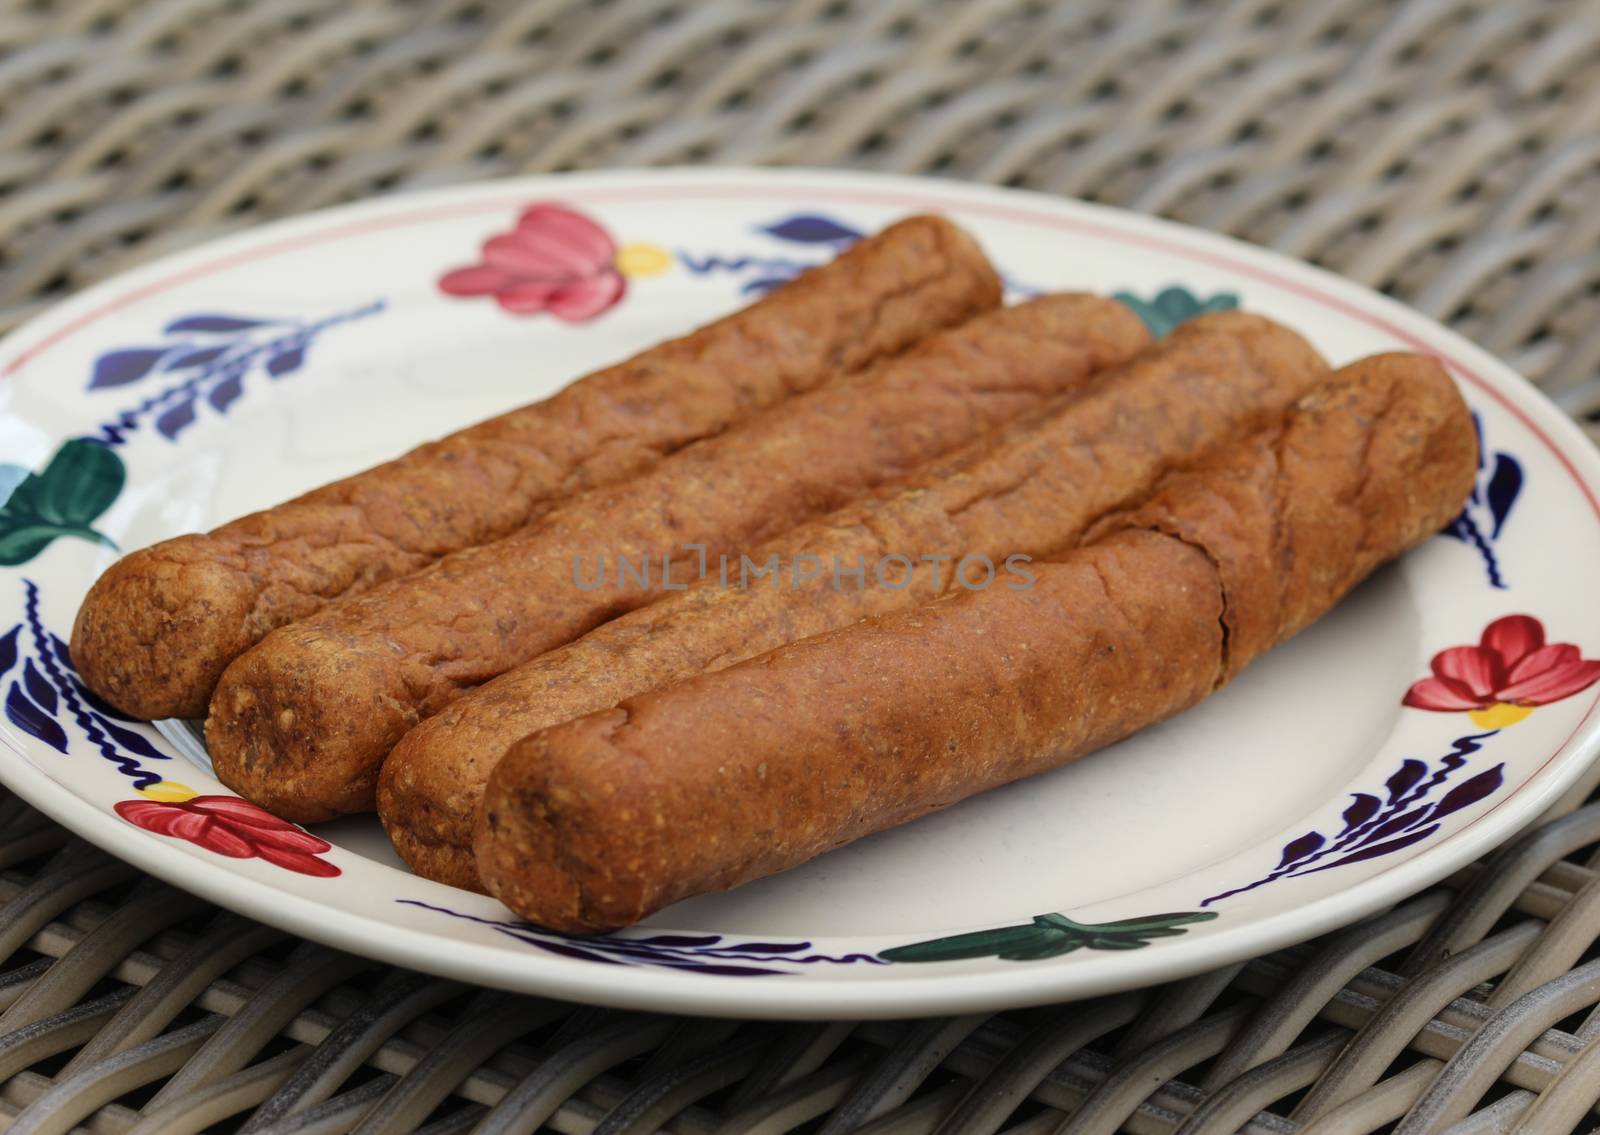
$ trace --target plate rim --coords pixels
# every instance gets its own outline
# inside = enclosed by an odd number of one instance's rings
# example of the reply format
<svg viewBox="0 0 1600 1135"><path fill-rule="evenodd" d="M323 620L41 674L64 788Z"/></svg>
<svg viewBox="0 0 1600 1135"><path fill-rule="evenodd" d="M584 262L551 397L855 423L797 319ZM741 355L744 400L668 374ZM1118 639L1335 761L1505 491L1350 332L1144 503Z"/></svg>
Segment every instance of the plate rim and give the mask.
<svg viewBox="0 0 1600 1135"><path fill-rule="evenodd" d="M1408 898L1516 834L1572 786L1600 753L1599 694L1572 731L1517 791L1440 840L1345 889L1244 923L1164 944L1161 950L1097 954L1094 964L1032 965L960 973L906 974L875 981L821 976L760 982L656 967L615 967L559 957L515 953L498 944L455 939L356 913L273 886L130 827L35 767L1 726L0 741L20 759L0 761L0 780L30 804L96 846L216 904L352 953L480 984L622 1008L786 1019L905 1016L1002 1009L1091 996L1172 980L1304 941ZM913 209L944 207L1034 223L1066 220L1069 227L1103 227L1173 251L1202 251L1212 263L1341 306L1419 350L1436 351L1428 335L1450 348L1455 371L1541 437L1600 515L1600 455L1573 421L1527 380L1459 334L1386 296L1291 256L1167 219L1031 191L912 176L801 168L769 169L716 166L531 175L371 198L227 234L103 280L34 317L0 341L0 379L11 377L72 328L158 290L151 282L165 275L192 278L193 269L275 241L287 245L364 214L376 221L414 215L417 206L475 203L488 212L509 200L594 182L645 187L770 187L774 198L801 199L806 187L843 200Z"/></svg>

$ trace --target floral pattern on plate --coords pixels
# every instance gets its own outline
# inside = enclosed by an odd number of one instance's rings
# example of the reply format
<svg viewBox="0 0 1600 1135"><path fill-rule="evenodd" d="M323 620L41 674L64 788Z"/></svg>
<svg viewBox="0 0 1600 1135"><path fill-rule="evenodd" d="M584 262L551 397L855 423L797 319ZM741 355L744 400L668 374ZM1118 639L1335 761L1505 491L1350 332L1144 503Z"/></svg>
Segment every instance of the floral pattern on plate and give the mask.
<svg viewBox="0 0 1600 1135"><path fill-rule="evenodd" d="M1478 472L1468 498L1460 514L1444 528L1443 534L1461 542L1478 553L1491 586L1499 591L1507 588L1496 547L1525 485L1524 464L1510 453L1500 450L1489 451L1484 442L1484 429L1481 415L1473 414L1479 442Z"/></svg>
<svg viewBox="0 0 1600 1135"><path fill-rule="evenodd" d="M1452 777L1467 766L1467 761L1495 731L1455 739L1452 749L1435 763L1408 757L1377 792L1356 792L1342 814L1342 827L1331 836L1314 829L1285 843L1277 867L1259 879L1202 899L1203 907L1285 878L1294 878L1368 861L1405 850L1439 832L1441 820L1492 795L1502 786L1504 765L1499 763L1452 785ZM1437 801L1429 797L1450 785Z"/></svg>
<svg viewBox="0 0 1600 1135"><path fill-rule="evenodd" d="M332 877L342 874L337 866L319 857L332 849L332 844L235 796L193 794L184 799L180 786L164 781L163 799L125 800L113 806L117 814L131 824L158 835L185 840L208 851L231 858L259 858L284 869L311 876Z"/></svg>
<svg viewBox="0 0 1600 1135"><path fill-rule="evenodd" d="M1494 730L1519 723L1539 707L1573 696L1600 681L1600 660L1583 659L1577 646L1570 643L1546 644L1543 623L1531 616L1519 614L1499 618L1486 628L1477 644L1449 648L1435 655L1431 663L1432 675L1413 684L1405 695L1404 705L1439 712L1466 712L1475 725Z"/></svg>
<svg viewBox="0 0 1600 1135"><path fill-rule="evenodd" d="M87 385L90 392L126 387L159 376L165 380L158 390L99 425L97 439L113 446L124 444L128 435L150 419L157 433L171 443L196 423L203 404L223 416L246 392L246 379L257 373L275 382L302 369L311 346L326 330L383 312L386 301L379 300L313 320L214 313L186 314L169 320L163 328L163 343L114 349L97 356Z"/></svg>
<svg viewBox="0 0 1600 1135"><path fill-rule="evenodd" d="M1442 819L1492 796L1504 783L1503 761L1452 784L1452 778L1497 733L1526 719L1538 707L1571 697L1600 681L1600 660L1583 660L1577 646L1569 643L1547 644L1543 622L1524 613L1499 617L1487 626L1477 644L1449 648L1434 655L1431 676L1412 683L1401 701L1404 706L1438 712L1466 712L1472 723L1487 731L1457 738L1438 763L1408 757L1386 781L1382 793L1356 792L1342 815L1343 827L1330 838L1315 829L1286 843L1277 867L1256 881L1203 899L1202 907L1281 879L1301 876L1382 857L1407 849L1439 832ZM1449 785L1436 801L1429 797Z"/></svg>
<svg viewBox="0 0 1600 1135"><path fill-rule="evenodd" d="M523 210L510 230L492 235L482 243L478 262L444 272L437 284L445 295L460 297L490 296L505 311L516 316L546 312L565 322L580 323L596 317L620 302L626 293L625 277L619 266L619 246L599 223L572 208L549 202L536 202Z"/></svg>
<svg viewBox="0 0 1600 1135"><path fill-rule="evenodd" d="M127 481L124 463L109 446L84 438L64 442L40 472L34 473L19 465L0 465L0 566L15 566L33 559L58 537L72 537L115 548L114 540L91 526L115 501Z"/></svg>

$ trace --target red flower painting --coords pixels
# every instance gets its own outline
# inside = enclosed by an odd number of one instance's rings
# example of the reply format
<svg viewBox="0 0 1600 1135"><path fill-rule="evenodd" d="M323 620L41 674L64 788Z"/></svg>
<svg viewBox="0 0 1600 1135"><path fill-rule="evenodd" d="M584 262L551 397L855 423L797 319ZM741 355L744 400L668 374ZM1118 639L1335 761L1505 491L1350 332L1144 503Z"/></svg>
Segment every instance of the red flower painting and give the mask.
<svg viewBox="0 0 1600 1135"><path fill-rule="evenodd" d="M1467 712L1480 724L1498 728L1521 720L1535 708L1573 695L1600 681L1600 660L1583 660L1578 647L1568 643L1546 644L1543 623L1528 615L1511 615L1496 620L1485 629L1478 645L1453 647L1437 654L1430 665L1434 674L1413 684L1403 699L1406 706L1442 712Z"/></svg>
<svg viewBox="0 0 1600 1135"><path fill-rule="evenodd" d="M324 877L340 876L341 869L318 856L330 850L332 845L240 798L217 795L197 795L185 800L126 800L113 805L118 815L133 825L163 836L183 839L218 854L233 858L261 858L277 866L303 874Z"/></svg>
<svg viewBox="0 0 1600 1135"><path fill-rule="evenodd" d="M482 244L480 262L444 273L437 284L448 295L465 297L490 296L507 312L522 315L546 312L564 321L579 322L593 318L619 302L627 289L624 276L617 266L617 245L606 231L593 220L563 205L545 202L524 208L511 232L491 236Z"/></svg>

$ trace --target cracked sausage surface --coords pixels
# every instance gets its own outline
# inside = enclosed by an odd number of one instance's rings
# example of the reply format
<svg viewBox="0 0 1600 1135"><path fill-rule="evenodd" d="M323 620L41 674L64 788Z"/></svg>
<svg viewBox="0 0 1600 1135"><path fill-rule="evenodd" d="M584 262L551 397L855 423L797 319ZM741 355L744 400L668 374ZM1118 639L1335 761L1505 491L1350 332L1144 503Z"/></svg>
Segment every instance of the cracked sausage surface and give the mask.
<svg viewBox="0 0 1600 1135"><path fill-rule="evenodd" d="M1162 479L1146 503L1101 519L1080 548L1037 566L1032 589L953 593L924 605L801 640L742 663L623 701L621 705L543 730L515 744L490 775L474 843L483 883L518 915L563 932L591 933L629 925L680 899L760 878L992 787L1069 762L1200 701L1250 662L1324 613L1374 568L1436 532L1460 508L1475 475L1476 437L1470 415L1454 384L1434 359L1417 355L1384 355L1352 364L1300 401L1282 420Z"/></svg>
<svg viewBox="0 0 1600 1135"><path fill-rule="evenodd" d="M746 549L803 520L828 511L1023 414L1038 412L1104 369L1133 357L1150 339L1140 320L1122 304L1102 297L1060 294L980 315L846 381L796 397L714 438L686 447L636 478L582 495L511 538L463 551L272 633L228 668L216 690L205 732L217 774L230 788L290 820L313 821L374 807L378 767L406 731L468 690L659 595L661 557L685 544L704 545L709 556ZM653 565L651 586L614 578L623 562ZM580 584L603 559L613 567L605 587Z"/></svg>
<svg viewBox="0 0 1600 1135"><path fill-rule="evenodd" d="M975 242L947 219L924 215L901 221L735 314L586 377L552 396L414 450L398 459L206 533L173 538L123 557L101 576L81 605L70 644L74 661L89 688L123 711L140 718L201 717L224 667L274 629L313 614L331 602L417 570L456 550L497 540L533 521L562 498L637 475L684 445L719 432L765 407L901 352L920 338L999 304L1000 282Z"/></svg>
<svg viewBox="0 0 1600 1135"><path fill-rule="evenodd" d="M797 639L924 602L952 586L955 563L964 555L1041 557L1071 546L1102 513L1139 501L1167 469L1186 464L1229 438L1280 418L1285 408L1327 376L1325 361L1297 334L1260 316L1230 311L1192 319L1138 358L1099 377L1092 388L1040 420L1021 422L879 494L787 531L752 554L752 558L813 556L823 564L875 563L889 553L947 555L949 563L921 563L903 588L832 586L829 578L807 587L725 587L715 578L602 625L574 642L535 658L456 701L406 734L384 764L379 783L379 813L401 856L419 873L450 885L479 888L471 846L473 816L491 768L511 743L534 731L601 709L646 690L740 661Z"/></svg>

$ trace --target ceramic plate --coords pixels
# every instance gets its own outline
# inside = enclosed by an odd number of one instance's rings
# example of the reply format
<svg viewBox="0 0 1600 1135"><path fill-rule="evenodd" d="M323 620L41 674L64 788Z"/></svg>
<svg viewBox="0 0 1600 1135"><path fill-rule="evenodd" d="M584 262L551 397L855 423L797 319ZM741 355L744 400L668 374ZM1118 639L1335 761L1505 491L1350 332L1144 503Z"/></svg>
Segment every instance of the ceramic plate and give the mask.
<svg viewBox="0 0 1600 1135"><path fill-rule="evenodd" d="M1383 297L1279 256L1150 218L1010 191L840 173L695 170L528 179L380 200L267 227L161 261L89 290L13 334L0 348L0 741L0 776L15 792L104 849L227 907L345 949L476 982L612 1005L735 1015L858 1017L988 1009L1088 995L1170 979L1311 937L1414 892L1491 848L1542 812L1580 773L1599 745L1600 605L1593 602L1593 565L1600 561L1600 461L1576 428L1527 383L1463 340ZM1480 422L1481 470L1470 504L1445 533L1370 580L1330 615L1199 708L1063 770L997 791L729 894L683 902L624 934L577 941L521 924L493 901L408 875L371 817L298 830L234 798L214 778L184 725L129 722L85 693L63 643L87 586L121 551L219 523L375 463L426 439L552 392L580 374L729 310L891 220L922 209L945 212L980 236L1017 298L1051 288L1116 292L1159 333L1198 311L1242 305L1299 328L1335 363L1398 347L1435 353L1460 382ZM566 202L608 233L615 250L542 308L475 266L483 243L538 201Z"/></svg>

